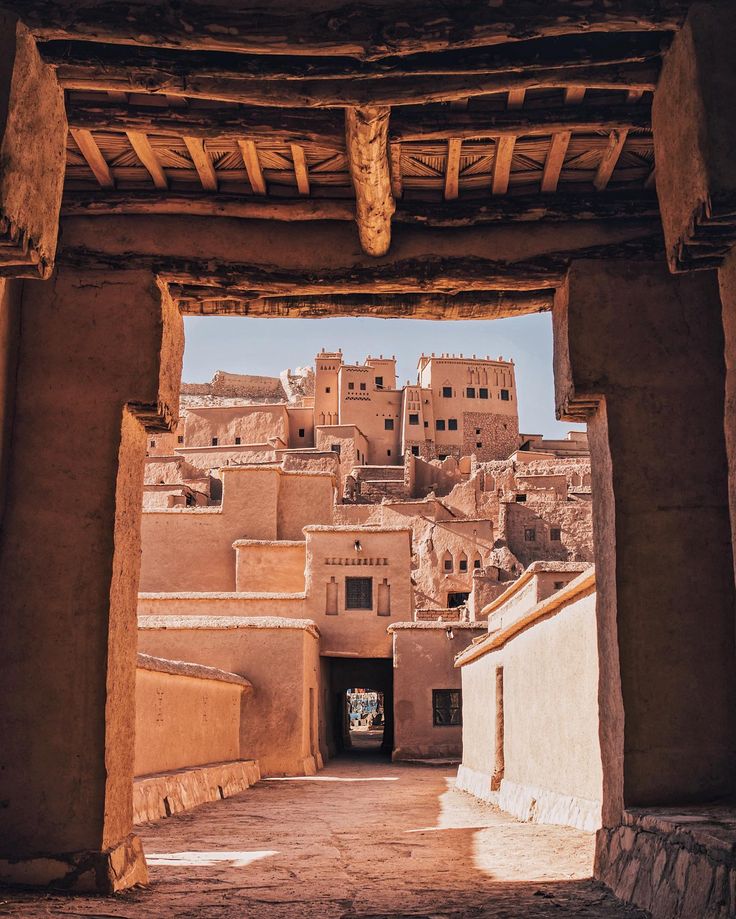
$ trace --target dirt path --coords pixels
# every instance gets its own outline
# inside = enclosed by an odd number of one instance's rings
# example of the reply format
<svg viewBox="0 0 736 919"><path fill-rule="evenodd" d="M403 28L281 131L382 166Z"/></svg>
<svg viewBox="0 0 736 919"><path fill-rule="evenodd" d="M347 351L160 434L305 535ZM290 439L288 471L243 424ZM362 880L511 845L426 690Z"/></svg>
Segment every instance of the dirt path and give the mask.
<svg viewBox="0 0 736 919"><path fill-rule="evenodd" d="M142 919L368 919L395 917L419 919L586 917L640 917L644 914L617 904L589 879L594 837L571 829L522 824L452 788L452 770L428 767L393 765L369 756L335 761L315 778L266 780L241 795L141 829L150 868L152 887L113 898L74 898L0 894L0 915L37 919L54 916Z"/></svg>

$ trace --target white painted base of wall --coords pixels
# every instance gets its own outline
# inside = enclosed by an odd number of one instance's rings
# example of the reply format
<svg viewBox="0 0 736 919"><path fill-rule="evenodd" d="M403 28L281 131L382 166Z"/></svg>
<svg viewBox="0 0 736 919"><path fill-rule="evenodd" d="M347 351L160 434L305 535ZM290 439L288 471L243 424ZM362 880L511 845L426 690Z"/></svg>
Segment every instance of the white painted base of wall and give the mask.
<svg viewBox="0 0 736 919"><path fill-rule="evenodd" d="M601 825L601 802L574 796L566 796L550 790L528 785L522 785L504 779L501 783L498 799L498 806L519 819L528 822L567 825L589 832L595 832Z"/></svg>
<svg viewBox="0 0 736 919"><path fill-rule="evenodd" d="M456 778L455 787L493 804L520 820L527 822L567 825L589 832L594 832L601 827L601 802L573 796L566 796L550 790L528 785L522 785L504 779L498 792L491 791L491 775L461 764Z"/></svg>

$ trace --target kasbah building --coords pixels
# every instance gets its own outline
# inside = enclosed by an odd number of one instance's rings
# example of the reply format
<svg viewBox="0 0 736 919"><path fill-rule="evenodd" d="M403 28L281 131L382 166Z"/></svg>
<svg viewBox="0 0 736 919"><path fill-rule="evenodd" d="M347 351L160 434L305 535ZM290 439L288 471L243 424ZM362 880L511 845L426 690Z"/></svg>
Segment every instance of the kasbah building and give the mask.
<svg viewBox="0 0 736 919"><path fill-rule="evenodd" d="M277 4L246 0L0 0L0 899L0 914L23 919L70 915L122 919L454 917L729 919L736 917L736 6L733 0L293 0ZM483 350L493 345L495 319L551 320L555 417L587 430L556 441L520 429L514 362L470 355L419 354L416 381L400 385L393 356L346 364L340 350L321 351L309 367L258 378L219 371L210 383L182 383L186 317L403 319L483 322ZM358 354L353 336L326 344Z"/></svg>

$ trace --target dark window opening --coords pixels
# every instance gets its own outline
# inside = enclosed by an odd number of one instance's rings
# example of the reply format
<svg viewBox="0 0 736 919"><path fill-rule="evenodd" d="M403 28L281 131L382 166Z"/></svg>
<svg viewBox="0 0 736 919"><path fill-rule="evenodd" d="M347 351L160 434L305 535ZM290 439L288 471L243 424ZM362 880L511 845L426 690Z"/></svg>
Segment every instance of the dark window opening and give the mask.
<svg viewBox="0 0 736 919"><path fill-rule="evenodd" d="M425 420L424 423L424 427L427 428L429 427L429 422Z"/></svg>
<svg viewBox="0 0 736 919"><path fill-rule="evenodd" d="M525 541L532 542L536 541L536 532L534 528L525 528Z"/></svg>
<svg viewBox="0 0 736 919"><path fill-rule="evenodd" d="M523 493L515 495L515 499L516 503L525 503L527 499L527 495Z"/></svg>
<svg viewBox="0 0 736 919"><path fill-rule="evenodd" d="M298 435L301 439L302 438L305 436L305 430L304 428L300 428L298 431Z"/></svg>
<svg viewBox="0 0 736 919"><path fill-rule="evenodd" d="M459 570L462 571L467 571L468 569L468 563L467 559L460 559L459 564Z"/></svg>
<svg viewBox="0 0 736 919"><path fill-rule="evenodd" d="M487 388L483 387L482 386L479 390L479 398L482 399L488 399L489 397L489 392Z"/></svg>
<svg viewBox="0 0 736 919"><path fill-rule="evenodd" d="M453 562L452 558L446 558L444 561L444 570L447 572L453 572Z"/></svg>
<svg viewBox="0 0 736 919"><path fill-rule="evenodd" d="M383 377L381 376L376 376L375 379L375 384L377 388L383 388Z"/></svg>
<svg viewBox="0 0 736 919"><path fill-rule="evenodd" d="M177 438L177 443L179 444L183 444L184 442L184 436L180 435Z"/></svg>
<svg viewBox="0 0 736 919"><path fill-rule="evenodd" d="M332 452L334 452L339 455L341 454L341 444L337 443L333 443L330 448Z"/></svg>
<svg viewBox="0 0 736 919"><path fill-rule="evenodd" d="M550 541L561 541L561 530L558 528L550 528Z"/></svg>
<svg viewBox="0 0 736 919"><path fill-rule="evenodd" d="M347 577L345 580L345 605L346 609L372 609L372 578L363 578Z"/></svg>
<svg viewBox="0 0 736 919"><path fill-rule="evenodd" d="M448 592L447 608L457 608L465 604L469 600L470 593L466 591L459 591L455 592Z"/></svg>
<svg viewBox="0 0 736 919"><path fill-rule="evenodd" d="M421 455L420 454L420 447L415 445L411 447L411 451L412 455L417 456Z"/></svg>
<svg viewBox="0 0 736 919"><path fill-rule="evenodd" d="M500 399L503 401L509 401L510 397L509 390L505 389L501 389L500 394Z"/></svg>
<svg viewBox="0 0 736 919"><path fill-rule="evenodd" d="M462 726L462 697L460 689L432 689L433 707L433 726Z"/></svg>
<svg viewBox="0 0 736 919"><path fill-rule="evenodd" d="M476 448L481 449L483 446L482 442L476 442Z"/></svg>
<svg viewBox="0 0 736 919"><path fill-rule="evenodd" d="M479 559L475 559L474 562L474 566L473 564L474 569L480 569L481 567L481 560Z"/></svg>
<svg viewBox="0 0 736 919"><path fill-rule="evenodd" d="M156 444L156 442L155 440L151 440L150 442L150 446L151 448L155 448Z"/></svg>
<svg viewBox="0 0 736 919"><path fill-rule="evenodd" d="M217 446L218 444L218 438L216 437L212 437L211 441L211 445L213 446Z"/></svg>
<svg viewBox="0 0 736 919"><path fill-rule="evenodd" d="M241 445L241 437L235 437L235 445Z"/></svg>
<svg viewBox="0 0 736 919"><path fill-rule="evenodd" d="M467 387L466 392L467 398L475 398L476 396L476 391L475 387Z"/></svg>
<svg viewBox="0 0 736 919"><path fill-rule="evenodd" d="M452 419L452 418L448 420L448 430L455 431L458 429L458 424L457 419Z"/></svg>
<svg viewBox="0 0 736 919"><path fill-rule="evenodd" d="M328 393L328 395L331 391L331 387L325 387L325 393Z"/></svg>
<svg viewBox="0 0 736 919"><path fill-rule="evenodd" d="M436 429L439 431L444 431L445 429L445 421L439 418L436 422Z"/></svg>
<svg viewBox="0 0 736 919"><path fill-rule="evenodd" d="M348 385L348 389L350 390L354 390L354 386L355 386L354 382L349 382Z"/></svg>
<svg viewBox="0 0 736 919"><path fill-rule="evenodd" d="M387 449L387 456L391 456L391 449Z"/></svg>
<svg viewBox="0 0 736 919"><path fill-rule="evenodd" d="M360 385L360 390L362 391L366 391L367 387L367 385L365 382L361 382Z"/></svg>
<svg viewBox="0 0 736 919"><path fill-rule="evenodd" d="M442 396L445 398L451 398L452 396L452 387L446 386L442 388Z"/></svg>
<svg viewBox="0 0 736 919"><path fill-rule="evenodd" d="M384 421L384 429L390 431L394 430L394 420L391 418L385 418Z"/></svg>
<svg viewBox="0 0 736 919"><path fill-rule="evenodd" d="M560 590L564 586L564 582L562 581L554 581L553 586L555 591Z"/></svg>
<svg viewBox="0 0 736 919"><path fill-rule="evenodd" d="M476 435L480 435L481 433L481 429L477 428L476 427L475 432Z"/></svg>
<svg viewBox="0 0 736 919"><path fill-rule="evenodd" d="M440 454L439 453L438 458L441 461L445 461L443 460L447 459L448 454Z"/></svg>
<svg viewBox="0 0 736 919"><path fill-rule="evenodd" d="M418 425L419 423L419 415L417 414L409 414L409 424L412 425Z"/></svg>

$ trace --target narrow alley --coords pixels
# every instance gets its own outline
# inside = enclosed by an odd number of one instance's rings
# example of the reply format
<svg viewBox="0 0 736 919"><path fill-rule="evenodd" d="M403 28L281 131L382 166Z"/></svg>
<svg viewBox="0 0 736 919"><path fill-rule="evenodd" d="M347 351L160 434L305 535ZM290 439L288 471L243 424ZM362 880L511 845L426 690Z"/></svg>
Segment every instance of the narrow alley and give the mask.
<svg viewBox="0 0 736 919"><path fill-rule="evenodd" d="M265 780L240 795L140 829L150 869L151 887L110 898L6 893L0 903L0 915L36 919L53 916L94 917L98 919L246 919L340 919L392 917L427 919L542 917L644 917L642 912L619 904L591 879L594 836L569 828L521 823L453 788L454 769L394 764L367 753L357 753L334 761L316 776Z"/></svg>

